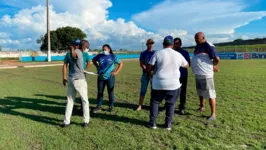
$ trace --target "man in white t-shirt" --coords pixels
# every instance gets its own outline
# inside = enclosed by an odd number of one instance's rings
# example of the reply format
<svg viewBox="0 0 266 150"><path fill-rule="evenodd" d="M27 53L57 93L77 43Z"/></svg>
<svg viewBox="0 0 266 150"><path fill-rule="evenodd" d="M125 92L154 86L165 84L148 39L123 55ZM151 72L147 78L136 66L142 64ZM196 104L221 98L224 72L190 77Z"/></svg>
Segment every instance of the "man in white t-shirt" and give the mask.
<svg viewBox="0 0 266 150"><path fill-rule="evenodd" d="M168 36L164 38L163 47L165 48L156 52L151 58L148 65L147 71L152 75L152 68L156 68L152 81L152 86L151 99L150 106L151 104L150 113L150 120L147 126L153 129L156 129L156 119L158 115L158 110L160 103L165 99L167 103L165 104L166 110L165 127L167 130L171 130L171 126L173 115L174 115L175 105L176 102L180 93L180 89L181 85L179 80L180 74L179 67L189 68L189 65L185 58L179 53L172 49L173 48L174 40L172 36Z"/></svg>

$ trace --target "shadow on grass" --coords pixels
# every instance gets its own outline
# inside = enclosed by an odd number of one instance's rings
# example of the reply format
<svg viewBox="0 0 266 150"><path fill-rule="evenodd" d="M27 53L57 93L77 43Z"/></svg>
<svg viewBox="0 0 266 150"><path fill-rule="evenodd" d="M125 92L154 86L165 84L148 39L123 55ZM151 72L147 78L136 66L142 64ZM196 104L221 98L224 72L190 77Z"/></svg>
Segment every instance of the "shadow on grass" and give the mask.
<svg viewBox="0 0 266 150"><path fill-rule="evenodd" d="M46 116L46 113L52 113L62 115L64 115L65 109L65 104L63 103L56 102L43 99L24 98L20 97L5 97L4 99L0 99L0 107L1 105L0 113L7 114L15 116L19 116L35 121L47 124L54 125L58 125L64 120L58 120L60 119L53 118ZM24 113L25 110L34 111L36 111L33 113ZM79 113L77 113L75 111L74 115ZM18 109L23 109L21 110Z"/></svg>
<svg viewBox="0 0 266 150"><path fill-rule="evenodd" d="M0 113L6 114L14 116L18 116L38 122L39 122L51 125L58 125L64 120L61 120L47 116L47 113L51 113L55 114L64 115L65 109L65 104L58 102L51 101L43 99L24 98L20 97L5 97L4 99L0 99L0 107L1 105ZM141 120L126 117L122 116L119 116L113 113L97 114L90 113L92 118L96 118L110 121L128 123L132 124L141 125L141 126L146 124L146 122ZM131 104L121 103L117 103L117 107L133 108L137 105ZM66 98L62 96L42 95L38 94L39 96L43 96L56 99L64 99ZM90 99L90 103L96 104L96 100L94 99ZM71 122L71 124L75 124L80 125L80 124L73 122ZM77 110L74 107L73 111ZM31 112L25 112L25 110L29 111ZM75 112L73 112L74 116Z"/></svg>
<svg viewBox="0 0 266 150"><path fill-rule="evenodd" d="M136 101L136 104L134 104L129 102L125 102L122 100L116 100L114 104L114 107L124 108L129 109L136 110L138 106ZM37 94L34 96L47 97L45 98L50 98L58 100L65 100L66 98L66 96L49 95L42 94ZM94 98L90 98L89 101L90 104L95 105L97 104L97 100ZM144 105L143 108L143 110L148 110L150 109L149 106ZM108 101L104 100L103 103L103 105L107 105L108 107ZM76 102L79 102L80 100L80 98L78 98L77 97Z"/></svg>

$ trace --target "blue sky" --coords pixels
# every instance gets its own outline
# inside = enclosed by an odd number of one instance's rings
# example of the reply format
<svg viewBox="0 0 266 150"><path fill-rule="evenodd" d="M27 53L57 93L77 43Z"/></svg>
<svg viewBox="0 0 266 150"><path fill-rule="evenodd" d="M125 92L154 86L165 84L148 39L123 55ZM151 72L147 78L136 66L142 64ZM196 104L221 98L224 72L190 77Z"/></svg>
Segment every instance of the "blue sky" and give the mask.
<svg viewBox="0 0 266 150"><path fill-rule="evenodd" d="M205 32L208 40L214 43L231 41L237 38L250 39L248 38L266 37L266 0L254 0L249 2L248 0L158 0L77 0L74 4L72 0L50 0L51 28L54 29L64 26L72 26L80 28L87 34L87 38L92 42L92 48L99 48L102 44L109 43L115 48L140 49L142 43L148 38L154 38L157 48L161 48L161 41L165 35L170 35L182 37L185 46L195 45L193 37L197 31L201 31ZM19 1L21 0L0 0L0 45L6 49L39 49L39 45L35 41L46 32L45 22L45 1L27 0Z"/></svg>

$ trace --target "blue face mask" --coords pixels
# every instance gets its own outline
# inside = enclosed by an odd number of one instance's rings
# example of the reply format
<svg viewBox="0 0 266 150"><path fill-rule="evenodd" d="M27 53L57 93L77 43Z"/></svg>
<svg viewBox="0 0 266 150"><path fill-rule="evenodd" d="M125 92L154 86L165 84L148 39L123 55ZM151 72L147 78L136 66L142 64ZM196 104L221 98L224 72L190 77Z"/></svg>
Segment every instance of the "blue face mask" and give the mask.
<svg viewBox="0 0 266 150"><path fill-rule="evenodd" d="M104 56L105 55L109 55L109 52L105 51L103 51Z"/></svg>

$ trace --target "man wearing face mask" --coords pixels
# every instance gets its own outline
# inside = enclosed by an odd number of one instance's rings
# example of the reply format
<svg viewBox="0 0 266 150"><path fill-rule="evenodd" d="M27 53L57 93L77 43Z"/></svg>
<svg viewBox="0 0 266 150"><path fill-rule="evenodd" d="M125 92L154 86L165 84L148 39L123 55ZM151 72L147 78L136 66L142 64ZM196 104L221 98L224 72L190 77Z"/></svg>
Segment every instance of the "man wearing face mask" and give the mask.
<svg viewBox="0 0 266 150"><path fill-rule="evenodd" d="M84 73L84 65L83 52L86 48L86 46L85 42L79 42L81 41L77 39L73 42L75 46L71 47L71 51L69 53L70 57L65 57L64 63L62 71L63 71L63 84L65 87L67 82L68 83L67 102L67 104L65 114L64 122L61 126L62 128L67 127L70 125L70 121L72 114L75 99L77 92L80 94L83 108L83 126L88 128L89 124L90 117L89 106L88 97L87 84L86 79ZM68 78L67 80L66 74L68 64L69 66L69 71Z"/></svg>
<svg viewBox="0 0 266 150"><path fill-rule="evenodd" d="M90 46L89 42L87 40L83 40L79 43L83 46L83 50L84 49L82 53L83 59L83 69L87 71L88 71L89 67L90 69L91 63L91 59L88 53L89 50L88 50ZM71 59L71 52L67 52L66 56L65 57L65 61L68 61L68 63ZM79 114L83 114L82 109L83 111L82 102L83 101L79 101L81 105L81 107L79 113ZM75 40L76 42L77 45L79 42L79 40L78 39ZM86 78L86 75L84 72L85 76Z"/></svg>
<svg viewBox="0 0 266 150"><path fill-rule="evenodd" d="M114 101L114 94L115 80L115 76L119 73L122 68L123 64L116 55L114 55L112 50L110 46L108 44L104 44L102 48L103 52L94 57L92 61L96 68L97 68L98 72L97 89L98 87L97 103L97 107L92 111L95 113L96 113L102 110L103 95L105 86L107 86L107 88L109 99L109 107L108 111L111 112L113 111ZM115 68L115 64L118 64L118 68L116 70Z"/></svg>

